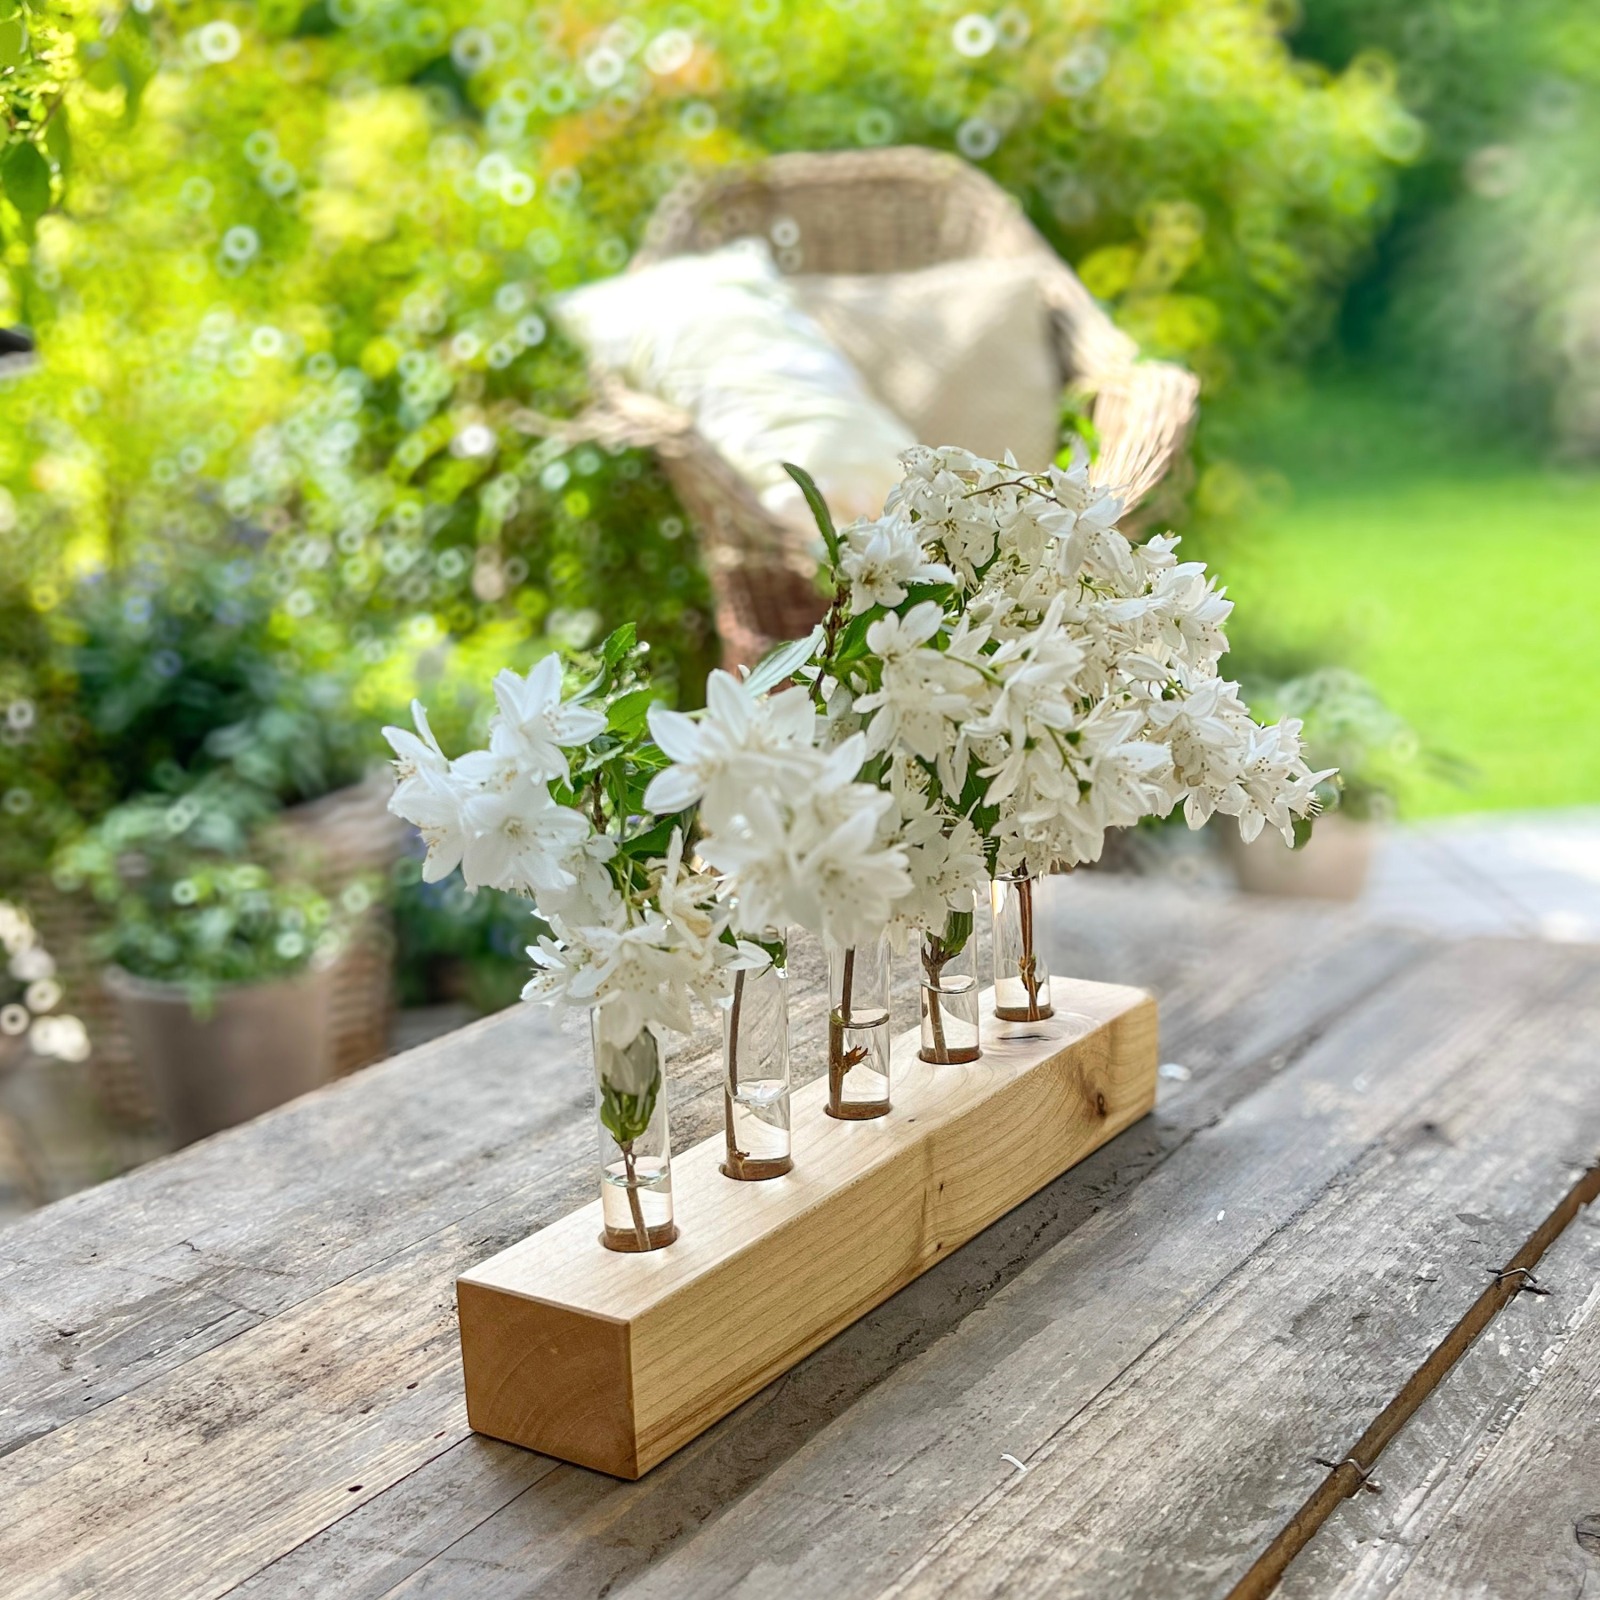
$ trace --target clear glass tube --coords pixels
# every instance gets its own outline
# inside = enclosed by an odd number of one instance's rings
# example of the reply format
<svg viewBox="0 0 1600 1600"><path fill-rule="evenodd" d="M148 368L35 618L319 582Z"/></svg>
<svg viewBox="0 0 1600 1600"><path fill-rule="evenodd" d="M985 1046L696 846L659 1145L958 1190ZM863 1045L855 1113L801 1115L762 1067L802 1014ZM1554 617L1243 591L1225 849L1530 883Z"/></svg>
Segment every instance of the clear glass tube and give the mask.
<svg viewBox="0 0 1600 1600"><path fill-rule="evenodd" d="M735 973L732 994L724 1009L723 1032L726 1155L721 1170L730 1178L749 1182L777 1177L792 1170L788 993L786 940L781 932L769 931L757 940L773 959L766 968Z"/></svg>
<svg viewBox="0 0 1600 1600"><path fill-rule="evenodd" d="M606 1038L601 1030L606 1019L599 1010L592 1016L592 1038L596 1078L596 1109L603 1218L602 1243L609 1249L627 1252L649 1251L669 1245L678 1236L673 1217L664 1036L656 1027L646 1027L623 1044Z"/></svg>
<svg viewBox="0 0 1600 1600"><path fill-rule="evenodd" d="M845 948L829 940L828 953L830 996L828 1078L829 1088L828 1115L845 1120L863 1120L882 1116L890 1111L890 953L886 935L869 944Z"/></svg>
<svg viewBox="0 0 1600 1600"><path fill-rule="evenodd" d="M978 1060L981 1054L979 1034L979 989L976 969L975 896L968 895L963 909L949 911L940 932L923 934L919 952L920 972L921 1060L933 1063L966 1063Z"/></svg>
<svg viewBox="0 0 1600 1600"><path fill-rule="evenodd" d="M1006 1021L1036 1022L1053 1016L1048 969L1036 939L1035 904L1038 881L1024 869L996 876L992 886L993 932L993 963L996 1017Z"/></svg>

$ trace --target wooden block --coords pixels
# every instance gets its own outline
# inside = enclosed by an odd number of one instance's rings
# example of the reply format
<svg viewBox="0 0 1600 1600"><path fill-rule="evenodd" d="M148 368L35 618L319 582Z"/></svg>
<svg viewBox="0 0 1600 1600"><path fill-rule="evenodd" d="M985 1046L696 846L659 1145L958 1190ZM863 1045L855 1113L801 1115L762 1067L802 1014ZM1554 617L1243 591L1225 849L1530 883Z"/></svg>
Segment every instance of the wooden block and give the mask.
<svg viewBox="0 0 1600 1600"><path fill-rule="evenodd" d="M799 1360L1153 1108L1156 1085L1156 1003L1139 989L1052 979L1056 1016L1028 1026L993 1021L991 992L983 996L984 1056L971 1066L932 1066L918 1060L915 1030L893 1042L893 1112L872 1122L844 1122L825 1116L826 1080L806 1084L793 1094L793 1173L761 1183L740 1183L721 1175L722 1137L696 1144L672 1163L678 1242L648 1254L620 1254L601 1248L599 1199L462 1275L457 1288L469 1421L474 1430L620 1477L636 1479Z"/></svg>

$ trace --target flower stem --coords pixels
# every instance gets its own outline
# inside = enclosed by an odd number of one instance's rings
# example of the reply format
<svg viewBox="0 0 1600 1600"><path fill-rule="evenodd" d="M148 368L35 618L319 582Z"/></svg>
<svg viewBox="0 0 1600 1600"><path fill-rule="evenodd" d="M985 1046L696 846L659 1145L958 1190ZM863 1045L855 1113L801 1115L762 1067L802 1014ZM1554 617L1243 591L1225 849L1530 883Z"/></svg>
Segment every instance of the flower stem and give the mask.
<svg viewBox="0 0 1600 1600"><path fill-rule="evenodd" d="M930 936L923 940L922 961L925 973L924 994L929 1016L934 1060L943 1063L949 1059L942 1014L942 972L948 959L944 954L943 942Z"/></svg>
<svg viewBox="0 0 1600 1600"><path fill-rule="evenodd" d="M620 1145L625 1171L625 1184L631 1216L640 1252L647 1252L650 1248L649 1236L638 1191L638 1182L632 1140Z"/></svg>
<svg viewBox="0 0 1600 1600"><path fill-rule="evenodd" d="M725 1143L730 1162L742 1162L747 1154L737 1147L733 1107L738 1088L738 1065L739 1035L745 972L741 970L735 974L729 1017L725 1094Z"/></svg>
<svg viewBox="0 0 1600 1600"><path fill-rule="evenodd" d="M837 580L834 597L824 620L824 639L818 658L818 672L812 686L812 697L819 711L827 711L822 688L824 679L833 674L833 665L839 634L845 622L850 590L848 582L841 577Z"/></svg>
<svg viewBox="0 0 1600 1600"><path fill-rule="evenodd" d="M856 950L852 947L845 950L843 957L840 998L838 1007L830 1012L829 1027L829 1059L828 1063L830 1103L837 1111L842 1104L844 1077L851 1063L847 1062L844 1047L845 1032L851 1021L854 970Z"/></svg>
<svg viewBox="0 0 1600 1600"><path fill-rule="evenodd" d="M1019 959L1019 975L1028 996L1028 1009L1027 1020L1041 1020L1038 999L1040 985L1037 973L1037 960L1034 945L1033 880L1025 870L1017 882L1021 940L1022 947Z"/></svg>

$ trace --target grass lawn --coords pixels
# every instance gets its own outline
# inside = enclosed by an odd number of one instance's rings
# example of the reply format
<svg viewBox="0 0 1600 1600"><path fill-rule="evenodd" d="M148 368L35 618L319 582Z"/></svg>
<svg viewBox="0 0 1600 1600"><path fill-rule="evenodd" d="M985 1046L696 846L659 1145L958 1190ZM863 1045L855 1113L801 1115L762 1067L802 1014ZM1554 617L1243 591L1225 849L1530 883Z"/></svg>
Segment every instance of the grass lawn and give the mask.
<svg viewBox="0 0 1600 1600"><path fill-rule="evenodd" d="M1239 454L1282 473L1289 487L1282 506L1252 515L1227 536L1205 541L1252 631L1279 645L1327 650L1369 677L1395 708L1410 719L1427 746L1463 759L1475 769L1465 788L1419 773L1402 797L1403 815L1600 804L1600 472L1566 472L1503 456L1466 457L1405 411L1360 394L1310 395L1275 409L1247 432Z"/></svg>

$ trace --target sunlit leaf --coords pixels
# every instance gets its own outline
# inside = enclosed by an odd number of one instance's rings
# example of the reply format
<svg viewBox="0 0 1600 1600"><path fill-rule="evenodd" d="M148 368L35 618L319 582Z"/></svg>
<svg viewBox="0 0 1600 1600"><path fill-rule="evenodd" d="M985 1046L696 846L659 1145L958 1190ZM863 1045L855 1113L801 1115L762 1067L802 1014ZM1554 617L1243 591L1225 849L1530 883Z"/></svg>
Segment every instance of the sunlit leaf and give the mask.
<svg viewBox="0 0 1600 1600"><path fill-rule="evenodd" d="M28 225L34 223L49 206L51 187L49 164L36 145L30 142L22 142L12 146L0 163L0 188Z"/></svg>
<svg viewBox="0 0 1600 1600"><path fill-rule="evenodd" d="M784 462L784 469L800 488L826 545L830 567L837 568L840 549L839 538L825 500L811 475L803 468L793 463Z"/></svg>
<svg viewBox="0 0 1600 1600"><path fill-rule="evenodd" d="M824 637L824 628L819 624L810 634L803 638L778 645L763 658L746 680L746 686L752 694L762 694L770 691L789 678L815 654Z"/></svg>

